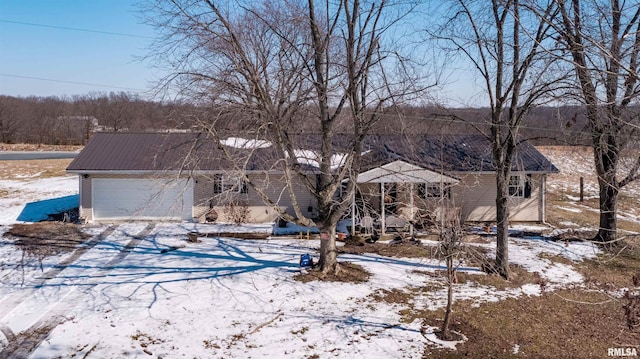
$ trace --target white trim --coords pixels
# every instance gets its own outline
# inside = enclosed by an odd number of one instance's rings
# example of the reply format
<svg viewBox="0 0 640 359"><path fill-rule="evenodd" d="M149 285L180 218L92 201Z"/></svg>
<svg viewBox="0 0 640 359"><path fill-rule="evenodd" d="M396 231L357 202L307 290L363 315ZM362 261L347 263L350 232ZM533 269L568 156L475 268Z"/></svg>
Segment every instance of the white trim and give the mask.
<svg viewBox="0 0 640 359"><path fill-rule="evenodd" d="M357 177L357 183L422 183L426 182L439 183L458 183L459 180L449 176L426 169L400 160L398 160L361 173Z"/></svg>
<svg viewBox="0 0 640 359"><path fill-rule="evenodd" d="M519 173L515 174L511 173L507 181L508 193L511 198L525 198L526 180L526 174L521 174ZM513 185L510 180L513 178L517 179L518 183ZM515 193L512 195L512 189L515 189Z"/></svg>
<svg viewBox="0 0 640 359"><path fill-rule="evenodd" d="M540 191L541 192L540 197L541 195L540 202L540 219L541 223L546 223L546 181L547 177L548 176L545 175L541 176Z"/></svg>
<svg viewBox="0 0 640 359"><path fill-rule="evenodd" d="M153 176L166 175L174 175L178 174L182 177L192 177L200 175L221 174L226 174L230 172L238 172L240 171L226 170L195 170L193 171L187 170L112 170L66 170L67 173L83 175L83 174L92 175L149 175ZM261 174L265 173L270 174L282 174L285 172L272 170L267 171L259 170L249 170L240 172L250 174ZM310 171L306 173L312 174L319 173L318 171Z"/></svg>
<svg viewBox="0 0 640 359"><path fill-rule="evenodd" d="M455 176L472 175L495 175L496 171L449 171L450 174ZM528 174L551 174L560 173L560 171L530 171L524 170L522 171L511 171L511 174L525 173Z"/></svg>

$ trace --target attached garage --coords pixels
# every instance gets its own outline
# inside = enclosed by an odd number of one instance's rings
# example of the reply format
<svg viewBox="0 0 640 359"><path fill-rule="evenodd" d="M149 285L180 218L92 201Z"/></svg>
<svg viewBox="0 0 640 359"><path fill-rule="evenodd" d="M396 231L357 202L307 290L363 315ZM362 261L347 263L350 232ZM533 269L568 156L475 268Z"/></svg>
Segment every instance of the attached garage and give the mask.
<svg viewBox="0 0 640 359"><path fill-rule="evenodd" d="M185 178L177 179L155 179L93 178L91 184L93 220L103 221L116 220L191 220L193 204L193 181Z"/></svg>

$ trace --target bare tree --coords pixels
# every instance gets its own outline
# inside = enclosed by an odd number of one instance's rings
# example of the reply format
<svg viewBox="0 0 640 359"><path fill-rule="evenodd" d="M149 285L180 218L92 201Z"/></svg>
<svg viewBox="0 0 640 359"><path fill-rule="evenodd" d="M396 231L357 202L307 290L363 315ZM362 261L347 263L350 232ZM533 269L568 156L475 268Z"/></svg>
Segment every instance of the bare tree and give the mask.
<svg viewBox="0 0 640 359"><path fill-rule="evenodd" d="M496 169L496 210L497 232L496 271L506 279L509 277L508 252L509 203L510 199L509 184L514 163L515 148L521 139L519 133L530 110L544 101L546 97L558 83L557 79L551 78L549 74L558 74L549 70L554 66L552 57L540 45L549 41L550 27L545 20L534 20L532 14L519 0L502 0L480 1L456 0L446 4L456 6L447 12L452 16L431 35L440 39L447 49L463 55L471 64L478 77L490 111L487 126L475 127L491 140L494 165ZM543 18L553 17L557 8L551 3L544 8Z"/></svg>
<svg viewBox="0 0 640 359"><path fill-rule="evenodd" d="M130 129L132 122L134 113L131 106L133 95L123 92L115 93L111 91L108 95L104 94L94 94L92 115L98 118L100 124L106 128L114 132L123 131L127 131Z"/></svg>
<svg viewBox="0 0 640 359"><path fill-rule="evenodd" d="M8 96L0 96L0 142L5 143L11 143L15 142L17 132L19 128L19 118L18 113L20 110L20 101Z"/></svg>
<svg viewBox="0 0 640 359"><path fill-rule="evenodd" d="M399 29L398 24L412 6L393 4L389 1L270 1L258 3L250 1L232 1L223 5L215 1L174 1L157 0L149 4L149 21L159 29L160 37L154 49L155 58L174 69L162 83L168 90L172 86L181 95L209 107L205 129L218 141L222 138L218 128L225 127L226 121L247 121L257 138L269 140L276 149L275 168L282 172L295 215L289 215L261 190L260 186L245 175L244 180L280 212L281 217L301 224L317 226L324 234L321 244L319 265L325 273L338 271L335 241L335 226L349 207L365 136L379 119L388 105L419 94L416 73L409 75L409 63L393 45L393 39L385 37L391 28ZM303 183L317 203L318 215L311 219L296 198L295 183ZM336 195L345 179L349 179L343 199L337 199ZM301 134L302 123L318 131L312 136ZM339 119L344 114L350 120L347 128L339 127Z"/></svg>
<svg viewBox="0 0 640 359"><path fill-rule="evenodd" d="M443 323L441 329L441 334L443 340L451 340L450 325L451 315L453 307L453 287L457 280L456 271L459 264L459 257L463 254L464 248L464 233L460 219L459 214L453 211L445 212L447 215L443 213L441 222L439 226L439 250L444 257L447 269L447 301Z"/></svg>
<svg viewBox="0 0 640 359"><path fill-rule="evenodd" d="M611 242L616 240L617 219L617 200L620 189L639 178L640 156L635 155L624 170L622 160L623 151L637 133L640 122L637 109L632 106L637 103L640 92L640 84L638 76L640 45L640 5L637 1L601 0L556 0L560 13L553 23L558 34L558 42L566 51L565 59L569 61L575 74L575 88L579 91L578 96L585 107L594 153L594 157L599 186L599 207L600 211L599 228L595 240L603 242Z"/></svg>

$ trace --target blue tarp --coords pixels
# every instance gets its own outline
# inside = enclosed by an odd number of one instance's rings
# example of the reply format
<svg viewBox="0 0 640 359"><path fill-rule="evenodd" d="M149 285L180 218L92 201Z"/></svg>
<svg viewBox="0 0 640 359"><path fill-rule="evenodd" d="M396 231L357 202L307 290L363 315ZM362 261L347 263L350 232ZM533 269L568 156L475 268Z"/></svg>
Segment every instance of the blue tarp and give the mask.
<svg viewBox="0 0 640 359"><path fill-rule="evenodd" d="M46 220L52 215L66 212L78 208L79 202L79 195L76 194L62 197L27 203L17 219L17 221L28 222L38 222Z"/></svg>

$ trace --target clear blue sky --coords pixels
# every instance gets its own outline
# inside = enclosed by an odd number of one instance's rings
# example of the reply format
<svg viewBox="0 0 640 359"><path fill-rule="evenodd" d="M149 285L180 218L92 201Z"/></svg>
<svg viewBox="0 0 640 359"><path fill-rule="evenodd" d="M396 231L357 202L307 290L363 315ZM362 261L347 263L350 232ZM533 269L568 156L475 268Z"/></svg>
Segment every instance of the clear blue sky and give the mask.
<svg viewBox="0 0 640 359"><path fill-rule="evenodd" d="M0 0L0 94L15 96L38 96L86 94L90 92L101 92L120 91L137 92L144 97L155 75L147 64L136 59L147 54L147 49L154 35L152 28L141 23L132 0ZM61 81L92 84L88 85L66 83ZM125 34L134 36L123 36L117 34Z"/></svg>
<svg viewBox="0 0 640 359"><path fill-rule="evenodd" d="M152 83L160 74L138 58L148 54L148 48L154 36L154 28L141 23L135 4L138 0L0 0L0 94L15 96L70 96L99 92L124 91L138 93L142 98L152 99L151 92ZM446 79L448 85L435 93L438 99L453 106L458 106L476 102L475 92L469 80L473 76L467 72L451 68ZM449 61L447 67L453 66Z"/></svg>

